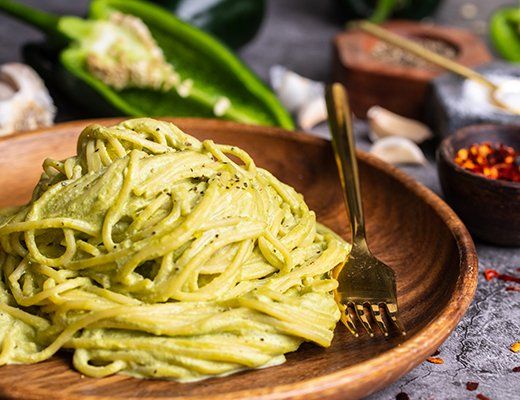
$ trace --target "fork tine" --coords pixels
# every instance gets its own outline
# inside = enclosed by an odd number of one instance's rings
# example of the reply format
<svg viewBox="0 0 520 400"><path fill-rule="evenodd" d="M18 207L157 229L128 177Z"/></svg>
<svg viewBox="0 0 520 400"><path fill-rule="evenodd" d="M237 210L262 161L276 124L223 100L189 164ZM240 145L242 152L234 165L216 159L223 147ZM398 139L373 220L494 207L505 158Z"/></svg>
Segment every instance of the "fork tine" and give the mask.
<svg viewBox="0 0 520 400"><path fill-rule="evenodd" d="M388 336L388 329L381 315L380 308L381 307L377 304L370 304L370 307L371 313L379 328L385 336Z"/></svg>
<svg viewBox="0 0 520 400"><path fill-rule="evenodd" d="M351 316L349 311L348 306L343 305L340 310L341 312L341 320L343 323L347 328L355 337L359 337L359 333Z"/></svg>
<svg viewBox="0 0 520 400"><path fill-rule="evenodd" d="M389 317L393 322L395 326L396 326L403 336L407 334L403 326L399 321L397 318L397 311L398 311L396 303L383 303L385 306L387 313Z"/></svg>
<svg viewBox="0 0 520 400"><path fill-rule="evenodd" d="M355 308L357 315L363 326L367 332L371 337L374 337L374 332L370 324L366 314L365 311L363 304L357 304L356 303Z"/></svg>

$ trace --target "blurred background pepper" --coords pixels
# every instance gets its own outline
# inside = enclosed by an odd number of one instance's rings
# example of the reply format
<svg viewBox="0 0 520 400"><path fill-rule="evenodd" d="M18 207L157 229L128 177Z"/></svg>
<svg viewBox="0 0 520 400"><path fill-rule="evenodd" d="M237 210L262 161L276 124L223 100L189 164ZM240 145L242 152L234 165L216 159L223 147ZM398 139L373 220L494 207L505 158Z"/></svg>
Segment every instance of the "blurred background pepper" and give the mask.
<svg viewBox="0 0 520 400"><path fill-rule="evenodd" d="M508 7L500 9L493 14L490 21L490 37L496 49L504 59L515 62L520 62L520 1L518 7Z"/></svg>
<svg viewBox="0 0 520 400"><path fill-rule="evenodd" d="M231 47L236 49L244 45L254 38L260 27L265 13L265 0L201 0L197 1L189 0L150 0L169 10L182 20L212 34Z"/></svg>
<svg viewBox="0 0 520 400"><path fill-rule="evenodd" d="M418 20L426 17L432 15L442 0L337 0L344 13L347 20L354 19L367 18L374 22L382 22L390 18L394 18L413 19Z"/></svg>

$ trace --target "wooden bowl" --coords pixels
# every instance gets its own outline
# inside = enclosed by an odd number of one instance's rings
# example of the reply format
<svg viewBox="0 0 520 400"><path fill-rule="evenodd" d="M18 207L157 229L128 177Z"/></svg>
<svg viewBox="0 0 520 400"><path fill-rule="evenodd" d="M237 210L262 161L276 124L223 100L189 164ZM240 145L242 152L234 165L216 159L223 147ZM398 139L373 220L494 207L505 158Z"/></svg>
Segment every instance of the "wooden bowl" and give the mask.
<svg viewBox="0 0 520 400"><path fill-rule="evenodd" d="M472 233L480 239L492 243L501 245L520 246L520 183L489 179L483 176L464 169L454 162L454 158L458 150L485 141L503 143L512 147L516 150L520 150L520 125L507 125L486 124L482 125L472 125L461 129L443 141L437 150L438 172L443 191L448 202L454 209Z"/></svg>
<svg viewBox="0 0 520 400"><path fill-rule="evenodd" d="M366 118L367 110L374 105L379 105L401 115L417 119L424 119L424 108L429 88L430 81L446 71L434 66L427 68L406 67L377 60L371 54L379 39L357 29L338 34L333 41L333 79L344 84L349 90L353 111L358 118ZM464 65L472 67L491 61L492 57L481 39L467 30L451 28L430 24L408 21L391 21L382 25L393 32L412 39L417 38L437 39L451 45L457 52L456 61Z"/></svg>
<svg viewBox="0 0 520 400"><path fill-rule="evenodd" d="M405 338L397 335L386 340L381 333L372 339L366 335L356 339L339 323L331 347L326 349L310 344L303 344L298 351L288 354L286 363L275 367L238 373L231 376L184 384L161 380L142 380L120 375L99 379L84 377L72 369L69 354L61 352L46 362L32 365L0 366L0 398L46 399L176 399L180 400L211 399L229 400L240 399L357 399L368 395L388 385L423 361L437 349L455 327L472 301L477 281L477 258L471 238L464 226L451 209L433 193L395 168L361 151L359 157L364 206L366 212L368 241L375 254L394 268L397 274L398 299L402 320L409 333ZM303 193L309 206L317 212L317 219L349 240L348 222L330 143L301 133L266 127L247 126L229 122L194 119L175 119L179 127L199 138L211 138L218 142L242 146L261 165ZM0 140L0 206L21 204L27 201L40 174L43 158L50 156L60 159L74 154L78 134L88 123L115 124L117 119L66 123Z"/></svg>

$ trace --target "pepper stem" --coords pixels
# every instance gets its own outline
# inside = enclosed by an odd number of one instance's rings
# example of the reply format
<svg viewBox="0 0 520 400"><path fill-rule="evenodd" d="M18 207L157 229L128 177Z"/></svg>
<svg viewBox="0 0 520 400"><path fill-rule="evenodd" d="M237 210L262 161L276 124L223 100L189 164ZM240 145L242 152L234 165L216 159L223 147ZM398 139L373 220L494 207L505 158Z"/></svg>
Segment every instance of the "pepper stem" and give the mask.
<svg viewBox="0 0 520 400"><path fill-rule="evenodd" d="M372 23L381 23L387 20L395 8L396 6L396 0L378 0L375 8L372 14L369 19Z"/></svg>
<svg viewBox="0 0 520 400"><path fill-rule="evenodd" d="M0 0L0 10L26 23L39 29L46 34L50 36L62 36L57 28L60 17L43 11L32 8L20 3L10 0Z"/></svg>

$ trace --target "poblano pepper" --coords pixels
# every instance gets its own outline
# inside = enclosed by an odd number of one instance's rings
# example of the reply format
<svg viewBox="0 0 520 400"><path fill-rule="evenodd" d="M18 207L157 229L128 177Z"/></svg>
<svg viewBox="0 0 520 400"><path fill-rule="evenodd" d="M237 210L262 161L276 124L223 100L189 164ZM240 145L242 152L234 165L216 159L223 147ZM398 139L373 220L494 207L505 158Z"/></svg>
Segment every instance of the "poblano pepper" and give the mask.
<svg viewBox="0 0 520 400"><path fill-rule="evenodd" d="M161 7L138 0L92 0L88 19L69 16L59 17L36 10L10 0L0 0L0 9L5 11L39 28L49 36L52 42L62 44L59 56L60 68L64 74L62 85L75 98L87 97L90 104L96 101L95 94L119 114L138 116L179 116L217 117L247 123L265 125L276 125L292 129L293 123L289 115L269 89L227 48L208 34L180 20Z"/></svg>
<svg viewBox="0 0 520 400"><path fill-rule="evenodd" d="M493 14L490 23L490 33L491 39L496 49L504 59L514 62L520 62L520 4L516 7L504 8L500 9Z"/></svg>
<svg viewBox="0 0 520 400"><path fill-rule="evenodd" d="M214 35L232 48L237 48L249 42L255 35L260 27L265 11L265 0L207 0L203 1L185 0L150 0L169 10L182 20Z"/></svg>
<svg viewBox="0 0 520 400"><path fill-rule="evenodd" d="M379 23L384 21L391 17L395 18L414 19L418 20L430 15L433 13L442 0L337 0L342 8L347 19L360 19L358 18L368 19L374 22Z"/></svg>

